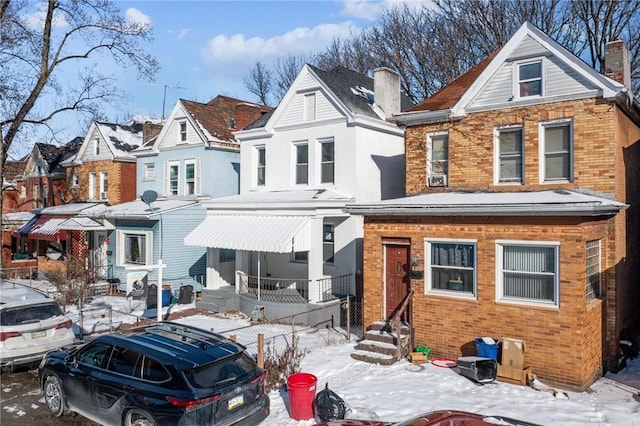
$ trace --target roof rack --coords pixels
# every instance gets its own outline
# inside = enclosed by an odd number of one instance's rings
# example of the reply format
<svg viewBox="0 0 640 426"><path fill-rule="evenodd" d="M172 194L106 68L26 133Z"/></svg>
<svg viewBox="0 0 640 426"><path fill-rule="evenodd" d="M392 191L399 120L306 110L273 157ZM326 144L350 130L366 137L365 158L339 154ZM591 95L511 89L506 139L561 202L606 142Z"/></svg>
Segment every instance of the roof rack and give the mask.
<svg viewBox="0 0 640 426"><path fill-rule="evenodd" d="M144 327L145 332L158 334L179 341L206 349L207 347L220 346L235 342L220 334L202 329L193 326L167 321L163 321Z"/></svg>

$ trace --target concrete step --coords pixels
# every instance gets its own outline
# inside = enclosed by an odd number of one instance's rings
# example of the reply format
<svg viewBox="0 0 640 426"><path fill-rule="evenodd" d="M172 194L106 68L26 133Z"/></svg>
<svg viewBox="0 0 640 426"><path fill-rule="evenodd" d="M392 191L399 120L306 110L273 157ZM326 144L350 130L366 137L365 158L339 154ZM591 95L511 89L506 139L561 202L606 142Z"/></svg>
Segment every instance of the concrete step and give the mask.
<svg viewBox="0 0 640 426"><path fill-rule="evenodd" d="M367 351L356 350L349 355L354 359L373 364L387 365L391 365L398 361L395 356L391 356Z"/></svg>
<svg viewBox="0 0 640 426"><path fill-rule="evenodd" d="M394 344L387 343L371 340L363 340L358 342L355 348L358 351L363 351L370 352L383 355L396 356L397 350L397 346Z"/></svg>

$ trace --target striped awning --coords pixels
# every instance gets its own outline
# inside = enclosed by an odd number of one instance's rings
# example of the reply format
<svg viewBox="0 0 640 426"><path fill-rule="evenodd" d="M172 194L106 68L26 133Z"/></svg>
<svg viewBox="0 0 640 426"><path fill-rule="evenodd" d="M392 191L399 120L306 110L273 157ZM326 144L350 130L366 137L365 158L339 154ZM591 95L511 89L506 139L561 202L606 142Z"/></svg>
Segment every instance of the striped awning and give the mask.
<svg viewBox="0 0 640 426"><path fill-rule="evenodd" d="M17 230L20 235L25 236L31 239L54 241L58 241L66 239L66 232L60 229L59 225L68 219L65 217L61 218L48 216L44 215L44 216L35 217Z"/></svg>
<svg viewBox="0 0 640 426"><path fill-rule="evenodd" d="M309 217L295 216L212 215L208 217L184 238L185 245L252 251L284 253L295 251L309 251L311 244L311 223Z"/></svg>

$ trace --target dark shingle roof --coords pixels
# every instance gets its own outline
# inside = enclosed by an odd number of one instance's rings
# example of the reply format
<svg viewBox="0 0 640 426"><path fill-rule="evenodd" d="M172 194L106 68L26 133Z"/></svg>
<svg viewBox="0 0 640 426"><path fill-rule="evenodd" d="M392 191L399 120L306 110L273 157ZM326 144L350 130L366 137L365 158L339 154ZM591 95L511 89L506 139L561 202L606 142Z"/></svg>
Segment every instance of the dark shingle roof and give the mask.
<svg viewBox="0 0 640 426"><path fill-rule="evenodd" d="M63 161L77 153L83 141L82 137L77 137L72 140L63 146L59 146L43 143L35 143L36 146L48 168L47 174L60 173L65 173L65 169L59 164Z"/></svg>

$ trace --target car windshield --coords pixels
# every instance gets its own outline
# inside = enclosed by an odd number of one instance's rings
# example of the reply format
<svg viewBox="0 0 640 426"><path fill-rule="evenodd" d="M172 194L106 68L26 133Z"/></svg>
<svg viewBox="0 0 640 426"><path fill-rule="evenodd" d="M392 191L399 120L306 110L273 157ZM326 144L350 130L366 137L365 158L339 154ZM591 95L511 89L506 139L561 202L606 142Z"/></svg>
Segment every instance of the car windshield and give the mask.
<svg viewBox="0 0 640 426"><path fill-rule="evenodd" d="M229 357L186 371L186 375L189 381L194 387L201 388L209 388L229 385L234 383L256 369L256 365L252 358L245 353L241 353L231 357Z"/></svg>
<svg viewBox="0 0 640 426"><path fill-rule="evenodd" d="M0 325L5 326L9 326L32 323L63 315L63 313L58 305L54 302L50 303L36 305L20 306L12 308L8 308L0 311Z"/></svg>

